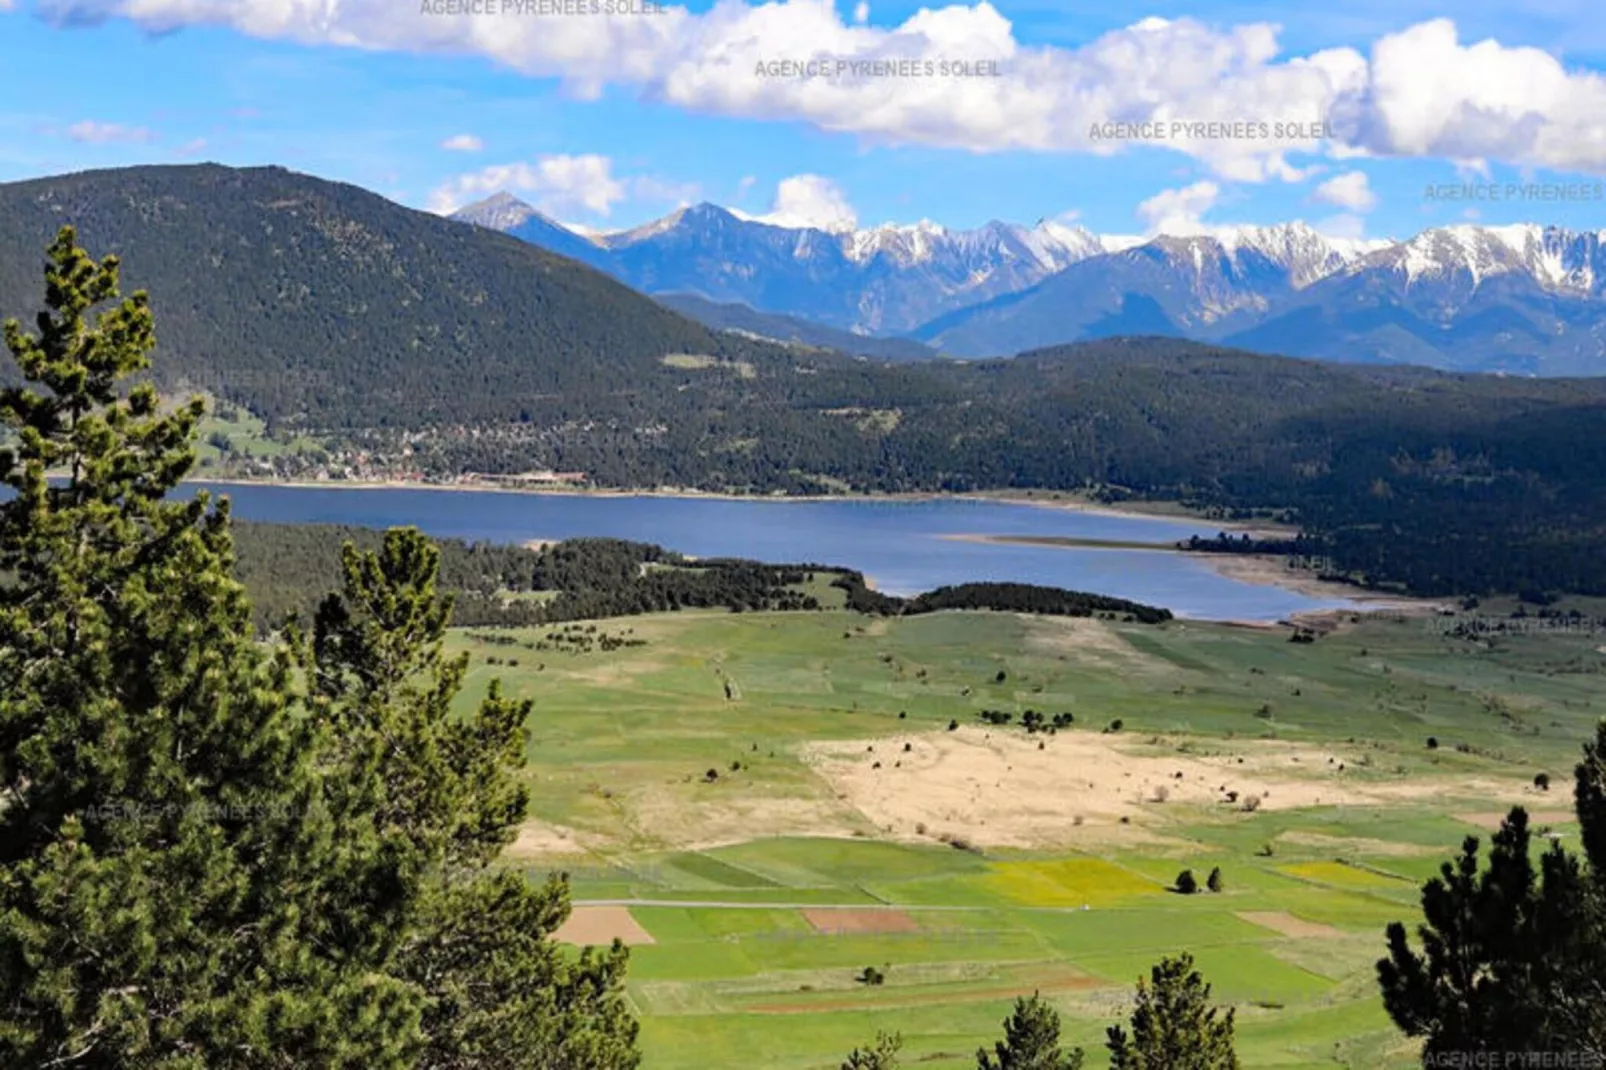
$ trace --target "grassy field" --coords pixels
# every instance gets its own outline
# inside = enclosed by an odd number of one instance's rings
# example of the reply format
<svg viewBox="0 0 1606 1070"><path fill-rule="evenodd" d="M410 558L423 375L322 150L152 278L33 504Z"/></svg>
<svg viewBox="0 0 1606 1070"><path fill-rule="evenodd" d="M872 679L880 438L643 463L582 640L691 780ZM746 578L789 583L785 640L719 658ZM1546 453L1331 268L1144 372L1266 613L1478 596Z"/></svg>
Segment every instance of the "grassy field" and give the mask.
<svg viewBox="0 0 1606 1070"><path fill-rule="evenodd" d="M1135 979L1163 954L1192 950L1220 999L1238 1007L1240 1050L1246 1067L1406 1067L1413 1057L1380 1008L1373 972L1387 921L1416 918L1419 882L1514 801L1567 835L1571 769L1580 743L1606 709L1604 636L1539 634L1474 645L1423 620L1350 622L1313 643L1289 643L1289 631L1174 622L1159 627L968 612L878 621L835 611L813 614L679 613L596 622L596 634L644 642L605 653L543 650L543 630L519 632L510 647L454 632L452 644L473 657L465 708L496 678L536 702L529 753L533 819L508 853L510 864L571 874L584 940L603 939L622 906L647 935L632 955L630 995L642 1017L647 1068L828 1068L881 1027L904 1032L908 1065L968 1068L1017 995L1039 990L1063 1012L1068 1036L1104 1066L1103 1028L1123 1015ZM1075 724L1050 736L979 723L980 710L1072 712ZM1170 888L1182 868L1203 879L1219 866L1225 890L1184 897ZM1256 811L1225 801L1229 790L1264 796ZM881 986L855 980L866 965L887 971ZM1557 784L1548 794L1532 787L1541 770Z"/></svg>

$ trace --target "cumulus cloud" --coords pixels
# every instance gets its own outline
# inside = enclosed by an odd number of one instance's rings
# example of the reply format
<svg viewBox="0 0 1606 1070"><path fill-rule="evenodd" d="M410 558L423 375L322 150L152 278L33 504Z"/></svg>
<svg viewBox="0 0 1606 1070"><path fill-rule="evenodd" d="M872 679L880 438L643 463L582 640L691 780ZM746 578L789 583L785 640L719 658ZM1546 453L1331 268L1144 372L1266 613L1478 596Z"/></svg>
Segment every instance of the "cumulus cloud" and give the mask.
<svg viewBox="0 0 1606 1070"><path fill-rule="evenodd" d="M205 137L196 137L174 149L174 156L181 158L189 158L198 155L206 149L208 142Z"/></svg>
<svg viewBox="0 0 1606 1070"><path fill-rule="evenodd" d="M517 194L530 201L546 215L557 216L581 212L607 217L615 205L626 198L626 184L612 175L612 161L605 156L589 155L546 155L534 161L490 166L475 172L458 175L432 192L428 204L430 210L442 214L448 214L479 198L503 191Z"/></svg>
<svg viewBox="0 0 1606 1070"><path fill-rule="evenodd" d="M1201 216L1215 206L1221 191L1216 182L1202 181L1180 189L1166 190L1140 203L1136 213L1144 222L1149 234L1184 235L1201 235L1211 233L1212 227L1202 221Z"/></svg>
<svg viewBox="0 0 1606 1070"><path fill-rule="evenodd" d="M1309 172L1289 161L1291 155L1443 157L1606 173L1606 78L1585 69L1569 70L1549 52L1487 40L1463 45L1451 20L1435 19L1377 39L1367 53L1349 46L1284 57L1275 26L1264 22L1219 28L1188 19L1147 18L1075 48L1022 45L1009 21L989 1L922 8L896 27L873 27L827 0L726 0L699 14L678 7L656 16L576 17L436 15L387 0L37 0L38 12L67 26L122 16L156 32L198 23L221 24L258 37L344 47L476 55L530 76L561 78L570 93L593 98L610 85L633 88L655 102L706 113L807 123L883 143L919 144L981 152L1021 150L1115 153L1146 145L1185 153L1232 181L1297 180ZM993 61L1002 76L818 77L766 72L769 62L866 60ZM1098 123L1195 122L1330 123L1330 129L1288 128L1263 136L1114 139L1093 136Z"/></svg>
<svg viewBox="0 0 1606 1070"><path fill-rule="evenodd" d="M1367 174L1359 171L1350 171L1332 178L1320 184L1314 192L1315 199L1353 212L1364 213L1374 208L1378 201L1376 194L1370 189Z"/></svg>
<svg viewBox="0 0 1606 1070"><path fill-rule="evenodd" d="M146 128L99 122L91 120L83 120L68 127L66 131L67 136L76 142L95 144L146 143L156 140L154 133Z"/></svg>
<svg viewBox="0 0 1606 1070"><path fill-rule="evenodd" d="M452 136L441 142L440 148L448 151L472 153L482 151L485 147L482 139L476 135L464 133Z"/></svg>
<svg viewBox="0 0 1606 1070"><path fill-rule="evenodd" d="M831 180L815 174L800 174L782 180L779 184L769 213L753 218L760 222L786 227L812 227L833 232L851 231L857 226L857 215L839 186Z"/></svg>

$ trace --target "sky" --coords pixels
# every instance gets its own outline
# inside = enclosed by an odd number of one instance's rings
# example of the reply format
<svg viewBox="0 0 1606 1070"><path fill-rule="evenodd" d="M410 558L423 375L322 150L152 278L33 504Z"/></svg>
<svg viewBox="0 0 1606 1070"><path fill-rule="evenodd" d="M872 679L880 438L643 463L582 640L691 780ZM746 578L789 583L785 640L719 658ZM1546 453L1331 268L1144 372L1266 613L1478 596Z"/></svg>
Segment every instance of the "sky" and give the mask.
<svg viewBox="0 0 1606 1070"><path fill-rule="evenodd" d="M503 189L578 229L623 230L704 200L777 222L842 228L929 220L952 228L1051 219L1107 234L1202 233L1218 227L1302 220L1335 237L1404 238L1434 225L1531 223L1606 229L1606 25L1597 0L1264 2L1020 0L924 7L910 2L567 0L0 0L0 182L94 168L176 163L272 164L362 186L411 207L443 213Z"/></svg>

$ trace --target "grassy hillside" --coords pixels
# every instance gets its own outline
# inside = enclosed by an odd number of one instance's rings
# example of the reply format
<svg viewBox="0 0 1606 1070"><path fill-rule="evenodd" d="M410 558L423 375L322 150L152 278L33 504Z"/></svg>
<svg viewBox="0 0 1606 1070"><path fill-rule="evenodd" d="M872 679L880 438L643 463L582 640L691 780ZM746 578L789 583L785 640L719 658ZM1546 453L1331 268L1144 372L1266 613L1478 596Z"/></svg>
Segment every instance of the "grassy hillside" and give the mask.
<svg viewBox="0 0 1606 1070"><path fill-rule="evenodd" d="M1513 801L1574 839L1567 780L1579 746L1603 711L1601 633L1516 634L1486 643L1456 637L1445 619L1354 622L1310 645L1287 642L1288 632L1173 621L1160 627L991 613L945 613L885 621L832 611L806 614L681 613L598 622L596 632L637 645L562 642L558 629L455 633L452 646L472 655L465 709L494 679L538 704L529 751L534 815L506 857L534 874L569 871L581 909L566 936L581 943L623 936L634 945L630 986L650 1067L821 1070L880 1027L904 1031L912 1065L965 1070L1017 995L1039 989L1065 1016L1068 1039L1090 1047L1090 1067L1104 1067L1103 1028L1121 1016L1135 979L1162 955L1191 949L1222 1000L1236 1006L1245 1067L1380 1069L1421 1064L1382 1011L1374 973L1386 922L1415 917L1420 881ZM1220 866L1225 891L1184 897L1169 890L1182 868L1203 877ZM1071 728L1028 736L1019 715L1028 709L1074 713ZM865 965L887 970L884 986L855 981ZM984 724L982 710L1014 712L1010 726ZM1546 794L1531 785L1541 770L1558 785Z"/></svg>

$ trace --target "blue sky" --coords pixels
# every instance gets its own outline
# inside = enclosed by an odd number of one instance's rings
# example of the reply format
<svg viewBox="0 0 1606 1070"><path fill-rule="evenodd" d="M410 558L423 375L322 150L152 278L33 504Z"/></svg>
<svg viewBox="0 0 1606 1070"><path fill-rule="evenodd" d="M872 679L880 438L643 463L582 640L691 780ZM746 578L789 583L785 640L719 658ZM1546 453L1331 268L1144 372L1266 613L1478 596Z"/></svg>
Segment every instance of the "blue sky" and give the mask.
<svg viewBox="0 0 1606 1070"><path fill-rule="evenodd" d="M1606 22L1583 0L1429 6L1410 0L1333 3L1150 3L1140 7L1036 0L921 8L911 3L690 3L656 14L517 14L506 0L486 14L425 13L417 0L328 0L320 5L243 0L0 0L0 33L9 60L0 71L0 182L87 168L209 160L235 165L277 164L366 187L411 206L444 210L504 186L564 221L608 230L635 225L701 199L776 218L868 225L929 219L954 227L1055 216L1104 233L1139 233L1304 219L1334 234L1399 238L1440 223L1534 221L1595 230L1606 223ZM823 79L759 73L760 62L889 60L991 63L978 78L934 78L885 68L877 77ZM1221 123L1198 141L1093 137L1100 123ZM1329 136L1278 143L1233 131L1232 124L1323 121ZM1429 201L1428 186L1454 185Z"/></svg>

